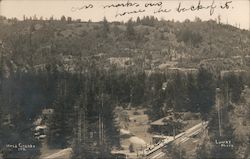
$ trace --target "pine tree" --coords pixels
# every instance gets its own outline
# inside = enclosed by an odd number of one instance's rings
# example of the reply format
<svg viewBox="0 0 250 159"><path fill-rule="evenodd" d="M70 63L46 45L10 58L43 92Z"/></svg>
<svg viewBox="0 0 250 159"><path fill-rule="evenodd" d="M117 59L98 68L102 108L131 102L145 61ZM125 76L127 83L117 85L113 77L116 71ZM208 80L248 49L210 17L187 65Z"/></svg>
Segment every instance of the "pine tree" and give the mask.
<svg viewBox="0 0 250 159"><path fill-rule="evenodd" d="M120 147L120 143L118 123L116 122L115 118L114 107L115 109L113 102L111 102L111 99L109 95L106 95L102 98L105 98L104 113L104 117L105 121L104 122L105 130L107 138L107 143L110 151L112 147Z"/></svg>
<svg viewBox="0 0 250 159"><path fill-rule="evenodd" d="M102 34L104 38L107 38L108 34L109 34L110 28L109 24L105 16L102 23L103 27L102 25Z"/></svg>
<svg viewBox="0 0 250 159"><path fill-rule="evenodd" d="M64 15L61 17L61 21L64 22L66 21L66 17Z"/></svg>
<svg viewBox="0 0 250 159"><path fill-rule="evenodd" d="M79 98L76 102L75 111L75 117L74 134L73 153L73 158L76 159L83 159L88 157L86 156L89 156L91 149L90 150L91 142L88 135L89 134L88 129L87 112L86 101L87 103L86 94L86 90L83 92L82 92Z"/></svg>
<svg viewBox="0 0 250 159"><path fill-rule="evenodd" d="M185 83L184 78L182 78L182 76L179 72L174 76L173 85L173 100L174 106L176 110L184 110L186 109L187 97Z"/></svg>
<svg viewBox="0 0 250 159"><path fill-rule="evenodd" d="M141 21L140 17L137 17L136 24L137 22L137 25L141 23Z"/></svg>
<svg viewBox="0 0 250 159"><path fill-rule="evenodd" d="M229 112L222 109L223 117L222 115L223 119L221 120L225 121L221 126L222 132L220 137L218 122L218 119L217 112L213 111L214 113L211 114L211 120L208 125L209 129L210 142L214 145L213 146L210 153L213 159L214 158L236 158L235 149L236 145L235 138L233 133L234 131L232 125L229 120L228 113ZM234 148L230 147L224 147L219 144L217 144L213 143L217 140L218 141L231 141L231 142L234 146Z"/></svg>
<svg viewBox="0 0 250 159"><path fill-rule="evenodd" d="M135 34L136 34L134 29L134 25L132 19L129 19L129 20L126 25L126 35L129 40L134 40L135 38Z"/></svg>
<svg viewBox="0 0 250 159"><path fill-rule="evenodd" d="M232 97L232 102L238 103L240 99L241 92L243 89L243 80L241 76L238 76L234 74L231 74L228 78L227 80Z"/></svg>
<svg viewBox="0 0 250 159"><path fill-rule="evenodd" d="M54 103L53 104L54 112L49 122L49 126L48 141L49 146L54 147L60 148L64 148L70 145L72 141L73 129L72 120L73 122L73 117L74 113L73 106L70 100L72 100L72 96L70 96L71 92L68 92L67 87L67 82L64 78L58 83L57 90L57 97Z"/></svg>
<svg viewBox="0 0 250 159"><path fill-rule="evenodd" d="M196 80L194 76L195 75L189 74L188 73L187 82L187 88L188 104L187 102L188 106L188 110L196 112L199 112L198 101L198 94L199 94L197 86Z"/></svg>
<svg viewBox="0 0 250 159"><path fill-rule="evenodd" d="M211 73L206 70L206 69L202 67L198 69L200 70L199 71L197 77L197 86L199 94L198 99L198 108L200 111L204 120L206 120L211 109L215 102L215 82Z"/></svg>

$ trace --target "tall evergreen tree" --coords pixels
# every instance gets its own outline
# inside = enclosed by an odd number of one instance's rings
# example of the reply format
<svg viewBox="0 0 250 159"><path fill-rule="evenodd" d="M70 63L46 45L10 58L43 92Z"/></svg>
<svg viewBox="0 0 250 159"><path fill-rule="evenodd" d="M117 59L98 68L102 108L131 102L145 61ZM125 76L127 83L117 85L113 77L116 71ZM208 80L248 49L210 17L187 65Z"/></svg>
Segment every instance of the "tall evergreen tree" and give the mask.
<svg viewBox="0 0 250 159"><path fill-rule="evenodd" d="M105 16L102 23L102 34L103 38L107 38L108 34L109 34L110 28L109 24Z"/></svg>
<svg viewBox="0 0 250 159"><path fill-rule="evenodd" d="M129 19L129 20L126 25L126 35L129 40L134 40L136 35L134 28L134 25L132 19Z"/></svg>
<svg viewBox="0 0 250 159"><path fill-rule="evenodd" d="M73 121L73 117L72 117L74 114L73 103L71 102L72 98L73 97L69 95L74 92L68 92L67 82L66 79L62 79L58 84L57 89L57 97L53 104L54 112L49 122L48 142L49 146L54 147L60 148L64 148L70 145L72 141L73 129L73 125L71 124Z"/></svg>
<svg viewBox="0 0 250 159"><path fill-rule="evenodd" d="M187 102L187 98L186 89L185 80L182 75L178 72L176 72L178 73L174 75L173 86L173 101L174 107L177 111L181 111L186 109Z"/></svg>
<svg viewBox="0 0 250 159"><path fill-rule="evenodd" d="M76 100L75 111L75 116L74 135L73 150L73 154L72 158L77 159L84 159L88 157L86 156L89 156L91 149L91 142L88 129L87 110L86 103L87 105L86 92L87 94L86 90L83 92L81 92L80 97Z"/></svg>
<svg viewBox="0 0 250 159"><path fill-rule="evenodd" d="M187 106L189 111L199 112L200 111L198 106L198 102L199 98L198 100L199 91L198 93L197 83L194 75L192 74L188 74L187 79L187 98L188 96Z"/></svg>
<svg viewBox="0 0 250 159"><path fill-rule="evenodd" d="M206 120L210 111L212 107L215 103L215 82L212 73L208 72L205 68L201 67L200 66L199 71L197 77L197 87L199 92L198 101L198 108L200 111L202 115L203 120Z"/></svg>
<svg viewBox="0 0 250 159"><path fill-rule="evenodd" d="M211 120L208 125L209 129L210 142L212 142L213 146L210 153L213 159L214 158L219 158L217 159L223 158L227 158L232 159L237 158L235 153L235 149L236 145L235 138L233 133L234 131L232 125L229 120L228 113L229 112L224 109L221 110L223 115L221 120L224 121L222 125L221 123L221 135L220 137L218 119L217 113L215 110L213 114L211 114ZM216 144L216 140L217 142L222 141L230 141L233 146L234 144L234 147L229 147L223 146L220 144Z"/></svg>

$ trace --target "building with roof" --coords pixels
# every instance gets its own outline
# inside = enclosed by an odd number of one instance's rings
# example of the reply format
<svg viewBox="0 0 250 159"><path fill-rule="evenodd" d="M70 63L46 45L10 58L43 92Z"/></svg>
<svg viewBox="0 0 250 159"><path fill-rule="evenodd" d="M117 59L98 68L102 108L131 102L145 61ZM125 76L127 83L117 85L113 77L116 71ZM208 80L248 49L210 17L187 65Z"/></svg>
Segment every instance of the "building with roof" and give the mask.
<svg viewBox="0 0 250 159"><path fill-rule="evenodd" d="M172 114L172 115L167 116L157 120L151 123L150 126L151 126L150 129L153 133L162 135L173 136L180 132L181 127L186 123L180 118L176 118L176 116Z"/></svg>

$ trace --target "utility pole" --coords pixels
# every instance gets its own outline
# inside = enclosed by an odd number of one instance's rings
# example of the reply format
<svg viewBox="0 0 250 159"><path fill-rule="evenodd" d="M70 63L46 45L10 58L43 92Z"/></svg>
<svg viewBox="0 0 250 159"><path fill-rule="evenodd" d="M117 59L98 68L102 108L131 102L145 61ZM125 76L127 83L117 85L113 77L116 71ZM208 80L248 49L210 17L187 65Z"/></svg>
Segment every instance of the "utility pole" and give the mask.
<svg viewBox="0 0 250 159"><path fill-rule="evenodd" d="M84 95L84 103L83 101L84 105L82 105L83 109L83 132L84 130L83 137L84 143L86 143L86 134L88 133L87 126L87 120L86 122L87 114L87 88L88 82L86 78L85 81L85 85L84 90L85 88ZM81 75L82 77L82 72ZM87 72L86 73L87 75Z"/></svg>
<svg viewBox="0 0 250 159"><path fill-rule="evenodd" d="M81 144L82 140L82 111L81 107L78 106L78 140Z"/></svg>
<svg viewBox="0 0 250 159"><path fill-rule="evenodd" d="M176 135L175 130L175 125L173 127L173 131L174 138L175 140L175 135L176 137L175 133Z"/></svg>
<svg viewBox="0 0 250 159"><path fill-rule="evenodd" d="M2 16L2 5L1 7L2 3L1 4L2 0L1 0L0 1L0 16Z"/></svg>
<svg viewBox="0 0 250 159"><path fill-rule="evenodd" d="M214 26L213 22L211 22L210 27L209 41L209 51L211 55L212 49L212 34L211 36L213 29L213 24Z"/></svg>
<svg viewBox="0 0 250 159"><path fill-rule="evenodd" d="M181 159L182 157L181 158L182 154L181 150L182 152L181 147L181 143L179 141L179 158Z"/></svg>
<svg viewBox="0 0 250 159"><path fill-rule="evenodd" d="M102 141L102 146L104 143L104 125L103 120L104 122L103 115L103 104L104 106L103 99L103 89L102 92L102 99L101 112L101 131L102 139L101 137ZM103 153L103 150L102 151Z"/></svg>
<svg viewBox="0 0 250 159"><path fill-rule="evenodd" d="M103 117L103 107L104 103L103 98L103 87L102 85L101 92L101 106L99 106L99 115L98 119L99 135L99 139L100 153L101 157L100 155L101 159L103 157L104 143L104 127L103 120L104 122Z"/></svg>
<svg viewBox="0 0 250 159"><path fill-rule="evenodd" d="M220 108L221 110L220 103L220 88L216 88L216 104L218 116L219 131L219 135L221 136L222 135L221 130L221 115Z"/></svg>

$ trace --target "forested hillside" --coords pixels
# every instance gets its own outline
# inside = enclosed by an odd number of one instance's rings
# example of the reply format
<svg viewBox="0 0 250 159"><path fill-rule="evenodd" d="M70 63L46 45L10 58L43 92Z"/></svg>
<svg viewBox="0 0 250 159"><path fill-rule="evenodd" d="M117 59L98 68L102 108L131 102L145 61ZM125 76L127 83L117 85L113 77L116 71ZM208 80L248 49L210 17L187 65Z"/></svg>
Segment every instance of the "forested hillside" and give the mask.
<svg viewBox="0 0 250 159"><path fill-rule="evenodd" d="M41 142L34 137L35 128L33 123L46 107L55 111L47 121L48 130L46 142L50 148L62 148L73 147L73 158L111 158L111 149L121 149L119 133L120 129L115 112L117 106L141 108L145 108L147 114L152 121L165 116L170 109L178 112L191 112L200 113L203 120L208 120L215 124L216 87L221 89L221 97L224 104L230 98L229 111L224 120L230 120L230 114L236 119L240 110L234 108L238 104L244 106L248 104L243 98L242 92L246 85L250 86L250 32L228 25L220 24L213 20L203 22L197 17L194 22L187 20L181 23L179 22L159 20L153 17L138 18L134 21L130 20L126 23L118 22L109 22L105 19L101 22L85 22L75 21L68 17L62 17L59 21L51 17L49 20L35 17L29 18L24 17L23 21L12 19L0 18L0 54L1 66L0 83L1 87L0 96L0 149L5 159L15 156L22 158L39 158ZM219 150L213 147L197 152L201 156L206 154L214 157L220 151L229 156L239 153L248 156L244 145L236 144L237 149L228 153L228 150ZM237 138L235 134L242 133L233 121L222 127L236 130L231 133L225 134L225 138L230 137L239 143L243 138ZM37 145L33 149L26 151L20 151L5 146L18 143ZM215 125L211 124L210 136L207 140L211 141L216 138Z"/></svg>
<svg viewBox="0 0 250 159"><path fill-rule="evenodd" d="M53 20L53 16L50 20L44 20L34 17L30 19L24 17L24 21L10 20L5 20L2 16L0 24L1 28L0 37L2 45L3 56L6 60L6 64L9 70L15 71L18 69L26 70L31 69L45 68L50 65L57 65L62 69L77 70L77 63L91 59L95 62L95 65L106 66L109 64L119 64L119 66L130 66L134 69L136 68L145 70L150 69L163 69L167 66L196 67L201 61L214 58L227 58L222 62L219 60L218 64L214 60L214 65L221 65L227 68L243 68L237 61L229 59L239 55L243 58L249 54L249 32L229 25L219 24L212 20L203 22L198 18L193 22L187 20L183 23L171 21L160 21L152 17L139 18L135 21L130 20L126 23L116 22L109 23L104 17L104 22L86 22L72 21L72 19L63 16L60 20Z"/></svg>

